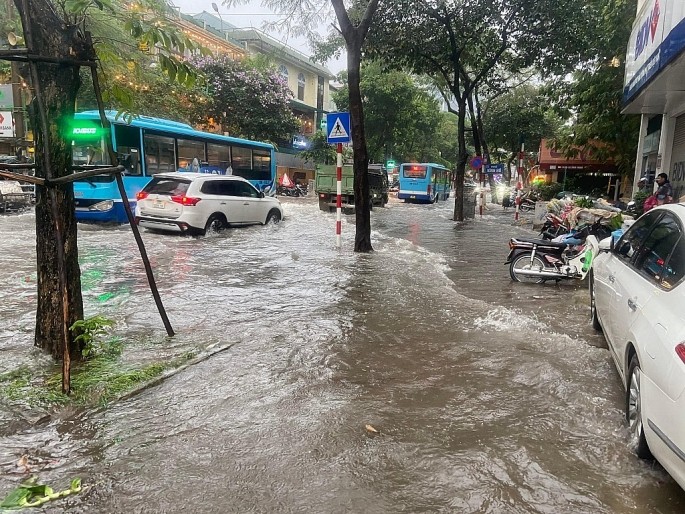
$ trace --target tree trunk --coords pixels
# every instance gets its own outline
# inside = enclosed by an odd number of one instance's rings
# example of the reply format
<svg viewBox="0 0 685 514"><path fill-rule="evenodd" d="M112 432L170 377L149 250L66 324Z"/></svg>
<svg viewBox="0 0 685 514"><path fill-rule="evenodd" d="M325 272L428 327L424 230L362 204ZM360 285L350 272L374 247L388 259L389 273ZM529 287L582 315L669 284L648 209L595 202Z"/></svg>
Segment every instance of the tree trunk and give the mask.
<svg viewBox="0 0 685 514"><path fill-rule="evenodd" d="M354 37L347 41L347 58L350 116L351 129L352 133L354 181L356 225L354 252L369 252L373 251L371 243L370 207L370 193L368 175L368 154L364 129L363 103L360 88L361 41Z"/></svg>
<svg viewBox="0 0 685 514"><path fill-rule="evenodd" d="M465 128L466 108L466 102L464 98L457 99L458 111L458 144L459 152L456 170L455 183L455 203L453 217L453 221L464 221L464 204L463 200L464 190L464 180L467 160L468 158L466 146Z"/></svg>
<svg viewBox="0 0 685 514"><path fill-rule="evenodd" d="M81 356L81 349L69 334L69 341L65 342L64 323L70 326L76 321L83 318L83 309L77 243L77 227L74 211L73 186L68 185L55 188L57 203L57 219L53 216L48 188L36 187L37 300L35 345L52 354L55 359L60 359L65 343L69 345L71 358L78 360ZM39 91L44 111L44 118L34 96L29 106L29 114L35 135L36 177L55 178L71 174L72 154L71 145L66 132L73 119L76 95L80 84L78 66L37 63L38 85L32 75L34 92ZM46 0L31 0L30 12L26 12L22 0L14 0L21 17L24 32L32 53L50 57L80 59L89 58L91 53L85 51L84 43L78 33L78 27L69 25L59 18L52 4ZM63 315L59 273L56 231L56 223L61 228L64 245L64 270L67 287L67 320ZM47 132L42 128L47 118ZM50 152L46 153L46 142Z"/></svg>

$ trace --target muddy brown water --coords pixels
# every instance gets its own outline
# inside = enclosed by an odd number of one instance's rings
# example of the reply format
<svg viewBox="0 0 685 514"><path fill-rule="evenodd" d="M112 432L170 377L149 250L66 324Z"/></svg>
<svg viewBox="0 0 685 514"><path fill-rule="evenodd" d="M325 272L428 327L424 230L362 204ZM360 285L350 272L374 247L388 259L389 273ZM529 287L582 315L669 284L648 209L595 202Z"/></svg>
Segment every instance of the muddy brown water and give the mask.
<svg viewBox="0 0 685 514"><path fill-rule="evenodd" d="M344 250L334 247L335 214L319 212L314 198L283 200L287 218L281 225L238 229L198 239L143 233L163 299L178 335L169 341L157 316L130 233L122 227L79 226L86 310L113 318L135 357L170 354L172 349L215 342L234 343L232 348L104 411L72 412L33 427L14 423L6 410L0 418L0 497L23 479L15 462L24 454L41 481L61 488L78 475L88 487L82 494L47 507L50 512L272 512L675 513L685 510L685 494L657 464L637 460L630 451L623 415L623 392L602 338L589 327L586 285L573 283L536 285L511 283L505 261L508 237L526 231L511 224L514 215L494 208L483 217L461 225L450 221L452 204L406 205L395 201L372 212L374 254L356 255L351 251L354 225L350 217L343 224ZM30 214L0 218L1 291L0 372L37 358L31 348L35 295L35 218Z"/></svg>

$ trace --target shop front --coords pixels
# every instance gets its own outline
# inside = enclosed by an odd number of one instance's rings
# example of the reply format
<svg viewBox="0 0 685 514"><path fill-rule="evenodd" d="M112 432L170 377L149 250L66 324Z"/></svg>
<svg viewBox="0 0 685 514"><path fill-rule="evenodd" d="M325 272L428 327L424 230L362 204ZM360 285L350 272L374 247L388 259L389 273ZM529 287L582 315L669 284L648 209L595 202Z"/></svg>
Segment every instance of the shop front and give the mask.
<svg viewBox="0 0 685 514"><path fill-rule="evenodd" d="M675 198L685 195L685 92L681 86L685 81L685 3L680 0L649 0L640 4L627 49L624 89L624 114L641 114L641 122L633 190L654 190L654 177L660 173L667 173L674 189Z"/></svg>

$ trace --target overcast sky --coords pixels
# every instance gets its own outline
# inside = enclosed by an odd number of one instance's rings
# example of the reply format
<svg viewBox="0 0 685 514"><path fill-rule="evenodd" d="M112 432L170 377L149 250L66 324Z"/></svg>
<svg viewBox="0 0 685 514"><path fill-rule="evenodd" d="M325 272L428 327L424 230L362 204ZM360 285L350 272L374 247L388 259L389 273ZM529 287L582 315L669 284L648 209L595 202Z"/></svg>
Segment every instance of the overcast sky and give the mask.
<svg viewBox="0 0 685 514"><path fill-rule="evenodd" d="M223 21L238 27L250 27L264 30L263 23L276 21L282 19L283 15L275 14L260 5L259 1L253 1L248 4L230 8L222 5L220 0L215 0ZM174 5L180 8L181 12L192 15L205 11L217 15L212 6L212 0L172 0ZM267 33L276 40L288 45L309 56L312 52L306 39L273 31ZM331 59L325 65L334 75L347 67L344 55L339 59ZM327 32L327 26L322 26L319 32L324 36Z"/></svg>

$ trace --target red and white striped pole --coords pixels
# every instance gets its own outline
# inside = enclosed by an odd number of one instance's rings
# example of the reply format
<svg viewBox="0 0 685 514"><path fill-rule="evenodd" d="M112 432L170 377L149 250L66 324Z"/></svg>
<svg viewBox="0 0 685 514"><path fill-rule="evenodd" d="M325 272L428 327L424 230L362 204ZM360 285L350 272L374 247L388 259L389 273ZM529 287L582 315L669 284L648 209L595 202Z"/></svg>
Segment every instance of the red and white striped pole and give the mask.
<svg viewBox="0 0 685 514"><path fill-rule="evenodd" d="M343 163L342 154L342 143L337 143L337 167L336 171L337 175L337 179L336 218L336 247L341 249L341 236L342 214L342 167Z"/></svg>
<svg viewBox="0 0 685 514"><path fill-rule="evenodd" d="M486 178L485 169L485 161L483 158L480 171L480 203L479 207L480 213L482 219L486 197L485 196L485 176Z"/></svg>
<svg viewBox="0 0 685 514"><path fill-rule="evenodd" d="M517 173L517 195L515 201L515 220L518 221L519 217L519 208L521 201L523 184L522 180L523 174L524 143L521 141L521 149L519 155L519 159Z"/></svg>

